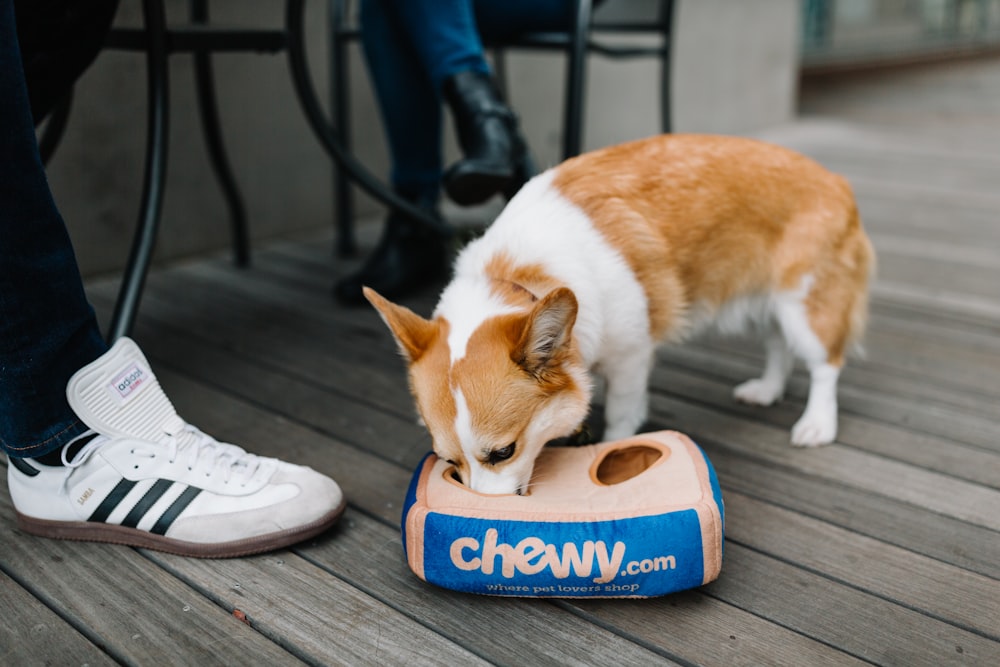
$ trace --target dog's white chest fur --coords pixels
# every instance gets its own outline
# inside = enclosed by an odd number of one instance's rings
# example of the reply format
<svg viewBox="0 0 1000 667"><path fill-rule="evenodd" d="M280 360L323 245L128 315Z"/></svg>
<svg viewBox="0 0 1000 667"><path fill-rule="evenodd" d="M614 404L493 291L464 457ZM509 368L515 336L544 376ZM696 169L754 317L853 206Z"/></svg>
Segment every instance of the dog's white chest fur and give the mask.
<svg viewBox="0 0 1000 667"><path fill-rule="evenodd" d="M469 244L456 259L454 278L441 295L435 314L445 317L451 324L449 339L453 359L461 358L468 337L487 319L511 311L511 307L491 294L491 286L486 274L486 266L498 255L510 257L522 266L537 266L554 279L574 292L579 304L574 334L584 361L589 365L601 362L625 341L649 339L648 308L645 292L620 252L610 245L585 214L551 186L553 172L549 171L530 181L503 211L484 236Z"/></svg>

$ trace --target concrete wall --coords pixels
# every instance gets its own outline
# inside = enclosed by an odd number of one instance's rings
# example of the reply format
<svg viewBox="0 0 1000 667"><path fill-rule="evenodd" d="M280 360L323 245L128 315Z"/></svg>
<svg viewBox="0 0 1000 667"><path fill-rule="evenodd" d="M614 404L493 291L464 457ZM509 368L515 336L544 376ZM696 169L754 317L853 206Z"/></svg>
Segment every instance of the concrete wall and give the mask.
<svg viewBox="0 0 1000 667"><path fill-rule="evenodd" d="M790 121L794 117L799 48L799 0L679 0L675 16L675 39L672 64L672 131L741 134ZM596 55L590 59L584 145L587 150L660 132L660 65L654 60L611 60ZM512 100L522 116L531 145L543 164L552 164L560 158L561 126L561 101L563 62L551 56L516 54L511 55ZM632 8L634 14L647 15L658 6L656 0L610 0L600 11Z"/></svg>
<svg viewBox="0 0 1000 667"><path fill-rule="evenodd" d="M793 118L799 41L799 0L681 0L677 10L673 72L674 131L747 133ZM140 197L145 135L145 74L143 57L135 53L105 52L80 82L67 135L50 166L50 181L73 238L85 276L118 270L125 261ZM331 224L331 165L309 130L297 106L284 56L237 54L216 57L216 71L225 136L236 175L245 195L253 234L258 240ZM207 162L195 108L189 57L176 55L171 62L172 89L170 163L158 259L176 258L229 244L227 215ZM612 61L593 56L588 84L585 149L653 134L659 131L659 67L654 61ZM542 167L559 161L564 60L558 55L513 53L509 57L511 95L535 155ZM354 138L357 155L379 175L386 172L385 145L360 55L352 59ZM282 4L269 0L215 1L214 14L227 23L274 25L282 21ZM317 82L326 82L325 2L309 4L310 56ZM645 10L656 4L655 0L609 0L604 10ZM118 24L137 24L139 3L123 1ZM358 213L375 215L379 208L362 196ZM170 15L182 17L186 2L170 0ZM458 154L449 132L446 154L452 159Z"/></svg>

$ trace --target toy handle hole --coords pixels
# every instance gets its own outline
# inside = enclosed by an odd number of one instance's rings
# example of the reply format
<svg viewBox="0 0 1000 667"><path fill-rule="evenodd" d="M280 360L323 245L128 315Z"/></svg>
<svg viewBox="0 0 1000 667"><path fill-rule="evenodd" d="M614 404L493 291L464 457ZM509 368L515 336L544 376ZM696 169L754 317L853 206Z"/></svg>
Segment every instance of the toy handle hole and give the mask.
<svg viewBox="0 0 1000 667"><path fill-rule="evenodd" d="M664 456L664 452L654 447L642 445L636 445L609 451L597 466L594 476L599 483L606 485L612 485L621 483L637 476L651 467Z"/></svg>

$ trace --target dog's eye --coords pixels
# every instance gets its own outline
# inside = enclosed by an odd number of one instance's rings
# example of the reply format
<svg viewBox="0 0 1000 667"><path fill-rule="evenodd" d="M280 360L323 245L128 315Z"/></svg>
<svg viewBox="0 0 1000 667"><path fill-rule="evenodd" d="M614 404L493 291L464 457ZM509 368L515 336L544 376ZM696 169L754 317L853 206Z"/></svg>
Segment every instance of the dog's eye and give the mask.
<svg viewBox="0 0 1000 667"><path fill-rule="evenodd" d="M505 447L491 451L488 456L488 463L492 465L511 458L516 450L516 443L511 443Z"/></svg>

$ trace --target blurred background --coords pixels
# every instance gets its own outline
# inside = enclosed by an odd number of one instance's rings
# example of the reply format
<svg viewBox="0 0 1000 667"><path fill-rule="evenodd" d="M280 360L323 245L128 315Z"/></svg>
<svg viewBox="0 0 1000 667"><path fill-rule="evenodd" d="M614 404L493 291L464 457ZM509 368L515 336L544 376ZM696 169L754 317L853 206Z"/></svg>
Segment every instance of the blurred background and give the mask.
<svg viewBox="0 0 1000 667"><path fill-rule="evenodd" d="M680 0L676 6L671 76L673 131L756 135L781 140L802 130L853 122L909 129L980 126L979 137L996 135L1000 109L1000 0ZM139 204L146 130L145 59L132 52L104 51L77 87L67 132L49 167L50 180L73 237L82 269L86 277L118 272L125 262ZM284 55L226 54L214 56L223 134L236 176L246 201L254 242L331 227L333 214L333 166L308 127L293 91ZM190 56L171 58L171 116L168 178L157 260L164 261L228 247L229 233L226 210L210 169L197 116ZM660 130L660 70L656 59L614 61L591 56L586 93L584 149L654 134ZM508 61L509 92L539 166L555 164L560 156L565 57L555 54L511 51ZM350 59L352 142L356 155L378 175L386 174L385 142L360 53L355 46ZM213 17L223 22L262 26L281 25L284 5L273 0L214 0ZM327 95L330 59L326 2L307 2L310 63L317 88ZM624 16L656 12L658 0L608 0L598 11ZM122 0L116 26L141 25L140 2ZM359 195L356 215L361 223L379 222L384 211L371 200ZM445 208L453 220L489 217L501 203L495 202L479 211ZM186 2L173 0L167 4L170 15L184 16ZM457 155L450 131L450 156Z"/></svg>

